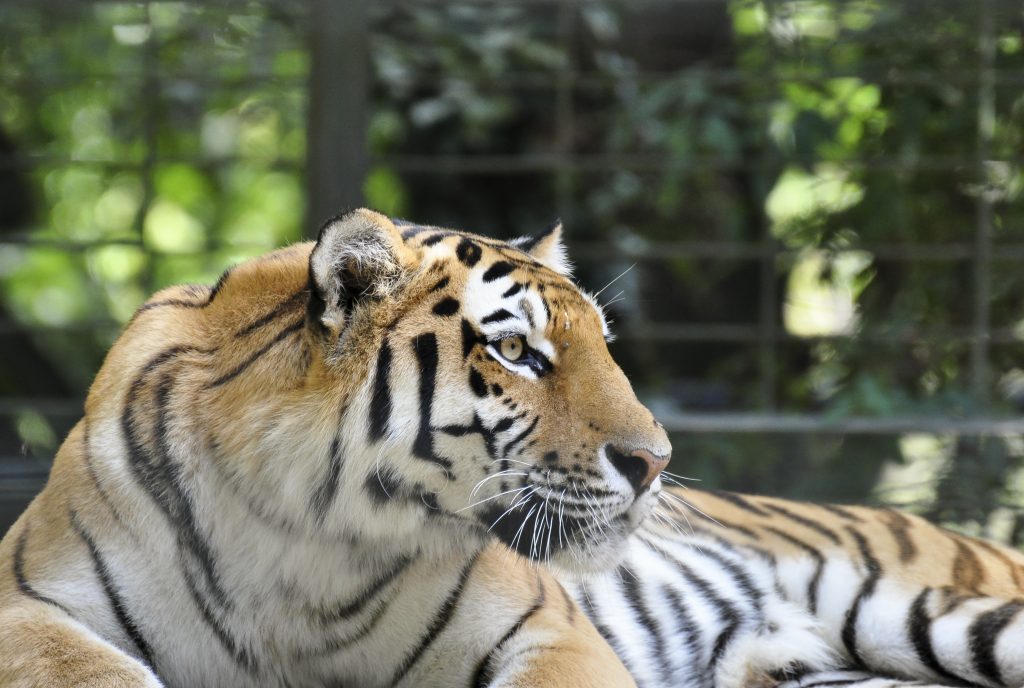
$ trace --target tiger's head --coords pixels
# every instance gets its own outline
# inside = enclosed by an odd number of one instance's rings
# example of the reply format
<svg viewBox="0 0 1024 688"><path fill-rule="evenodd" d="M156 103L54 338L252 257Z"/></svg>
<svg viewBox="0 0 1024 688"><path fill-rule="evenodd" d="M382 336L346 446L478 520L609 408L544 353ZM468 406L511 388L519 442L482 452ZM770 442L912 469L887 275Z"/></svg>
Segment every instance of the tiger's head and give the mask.
<svg viewBox="0 0 1024 688"><path fill-rule="evenodd" d="M505 243L466 233L393 221L372 211L358 210L326 223L316 243L297 244L229 269L213 288L186 285L161 291L141 307L109 354L86 400L92 443L106 456L128 451L119 485L139 484L170 513L207 512L223 534L240 527L319 552L332 543L359 549L359 557L390 559L416 550L445 557L495 536L525 556L581 571L616 564L625 539L654 506L671 449L665 432L636 396L607 351L608 328L599 304L570 281L557 226L535 237Z"/></svg>
<svg viewBox="0 0 1024 688"><path fill-rule="evenodd" d="M610 332L600 304L571 281L558 224L533 237L504 242L462 232L391 220L372 211L358 210L326 223L309 258L308 326L318 386L350 390L344 397L342 484L361 493L353 495L385 530L415 529L422 522L462 524L491 533L524 556L579 570L603 568L616 563L624 540L654 506L671 449L665 430L639 400L607 349ZM327 508L353 510L353 502Z"/></svg>

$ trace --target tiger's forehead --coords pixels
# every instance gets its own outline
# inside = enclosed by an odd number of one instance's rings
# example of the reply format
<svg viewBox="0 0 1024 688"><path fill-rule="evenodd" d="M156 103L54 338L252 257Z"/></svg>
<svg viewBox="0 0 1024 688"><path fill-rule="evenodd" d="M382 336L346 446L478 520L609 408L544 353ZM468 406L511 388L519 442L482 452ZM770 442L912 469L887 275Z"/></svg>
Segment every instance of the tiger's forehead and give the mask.
<svg viewBox="0 0 1024 688"><path fill-rule="evenodd" d="M531 330L544 332L549 327L570 330L574 325L585 326L594 324L585 321L594 316L604 338L611 337L603 309L595 298L575 285L569 278L552 270L535 259L516 244L456 230L415 224L396 219L395 223L407 245L423 252L425 261L453 259L465 269L469 311L477 316L480 326L493 325L510 320L506 315L518 315L529 323ZM519 313L507 308L493 308L496 302L517 304Z"/></svg>

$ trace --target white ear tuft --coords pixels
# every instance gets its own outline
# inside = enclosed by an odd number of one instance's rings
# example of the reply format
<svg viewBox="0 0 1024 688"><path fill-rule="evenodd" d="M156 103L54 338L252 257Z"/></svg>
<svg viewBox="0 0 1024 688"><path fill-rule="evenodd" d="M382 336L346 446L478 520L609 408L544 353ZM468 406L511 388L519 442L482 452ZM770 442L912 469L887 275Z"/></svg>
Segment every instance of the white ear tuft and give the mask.
<svg viewBox="0 0 1024 688"><path fill-rule="evenodd" d="M510 242L516 247L528 254L539 262L555 272L567 276L571 275L572 265L568 258L565 246L562 240L563 229L561 220L557 220L537 235L515 239Z"/></svg>
<svg viewBox="0 0 1024 688"><path fill-rule="evenodd" d="M331 219L322 226L315 246L310 256L309 269L311 293L309 310L311 318L335 335L340 333L351 310L361 299L386 297L396 292L407 279L410 269L415 263L415 254L405 245L399 232L389 218L368 209L359 209Z"/></svg>

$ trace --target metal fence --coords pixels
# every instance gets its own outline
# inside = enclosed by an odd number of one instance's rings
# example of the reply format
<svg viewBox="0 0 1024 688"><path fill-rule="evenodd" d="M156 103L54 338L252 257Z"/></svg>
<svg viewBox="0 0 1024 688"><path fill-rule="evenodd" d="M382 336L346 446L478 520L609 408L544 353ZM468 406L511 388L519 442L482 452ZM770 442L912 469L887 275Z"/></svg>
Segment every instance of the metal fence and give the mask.
<svg viewBox="0 0 1024 688"><path fill-rule="evenodd" d="M78 419L86 383L133 301L177 276L208 278L237 259L310 234L317 221L341 208L406 195L395 207L418 219L504 234L541 227L554 215L565 219L581 281L595 289L629 267L627 295L611 309L619 320L616 352L684 447L695 436L949 436L1005 438L1016 471L1013 438L1024 434L1024 422L1000 393L1016 365L1022 330L1016 320L993 316L993 304L1012 312L1015 272L1024 260L1019 197L994 192L993 176L1019 175L1022 148L1015 148L1024 67L1011 40L1023 22L1017 2L912 2L888 9L853 0L808 1L651 0L639 3L556 0L389 3L273 0L258 3L8 3L0 12L0 84L9 103L0 122L12 144L0 154L0 171L26 188L39 207L15 213L18 198L7 198L12 224L0 237L0 270L10 297L0 320L9 380L0 407L7 429L0 439L0 521L10 518L43 481L52 444ZM958 235L930 236L926 228L905 235L793 242L766 210L766 202L784 169L811 169L825 161L871 190L873 176L907 180L909 199L919 177L974 206ZM848 155L786 148L770 137L786 89L827 90L847 82L897 94L908 92L949 99L968 136L929 151L867 146ZM812 334L791 331L782 318L794 266L811 252L833 255L854 250L900 275L912 270L962 276L956 317L906 323L866 318L850 331ZM892 359L903 349L948 350L962 405L911 401L882 410L803 402L785 387L823 359L815 346L844 347L849 343ZM62 319L48 318L39 303L58 296L42 278L33 284L9 265L49 259L59 254L107 306ZM679 289L705 278L743 302L722 318L693 306L668 315L650 303L679 275ZM254 241L243 230L248 179L253 185L296 184L302 197L289 196L294 222L272 220ZM74 183L97 195L123 184L132 200L114 229L62 210ZM934 66L885 58L888 45L928 42L949 28L955 58ZM126 251L143 266L111 294L99 294L109 280L96 268L109 248ZM905 22L924 17L906 36L861 30L857 16L896 11ZM699 135L694 145L640 131L672 120L674 107ZM184 207L187 242L171 247L150 224ZM167 177L195 178L205 198L167 201ZM715 213L692 210L706 201L727 213L737 206L753 208L737 230ZM681 207L644 195L678 178ZM709 93L699 105L677 105L672 87ZM716 120L739 143L710 144ZM473 115L468 93L498 113ZM652 109L651 122L633 121L632 107ZM856 45L863 54L852 62L836 51ZM658 87L674 105L658 111ZM79 119L62 114L61 107L81 107ZM720 367L702 375L702 356ZM618 112L618 125L601 120L604 112ZM219 150L218 137L233 138L234 146ZM89 127L106 131L91 146ZM624 202L615 185L632 184ZM77 181L68 170L94 174ZM90 121L89 106L106 112ZM58 362L79 356L77 368Z"/></svg>

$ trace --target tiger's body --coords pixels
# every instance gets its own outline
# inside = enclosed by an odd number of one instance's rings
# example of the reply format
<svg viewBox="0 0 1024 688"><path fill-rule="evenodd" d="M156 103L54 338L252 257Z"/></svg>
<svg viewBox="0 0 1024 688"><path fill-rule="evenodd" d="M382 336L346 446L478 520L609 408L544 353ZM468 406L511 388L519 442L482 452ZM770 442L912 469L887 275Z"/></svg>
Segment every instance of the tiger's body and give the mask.
<svg viewBox="0 0 1024 688"><path fill-rule="evenodd" d="M629 686L763 686L853 666L885 674L1009 686L1022 684L1020 555L987 543L951 536L909 517L849 507L829 510L772 500L686 492L696 509L687 519L672 503L658 504L669 447L665 432L636 398L606 349L607 326L598 304L568 281L557 230L509 244L357 211L327 223L317 243L292 246L229 271L213 289L190 286L167 289L142 306L111 351L88 396L85 414L58 452L48 485L0 543L0 685L27 686Z"/></svg>

